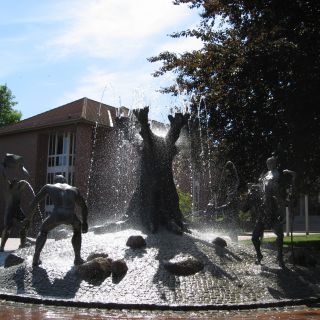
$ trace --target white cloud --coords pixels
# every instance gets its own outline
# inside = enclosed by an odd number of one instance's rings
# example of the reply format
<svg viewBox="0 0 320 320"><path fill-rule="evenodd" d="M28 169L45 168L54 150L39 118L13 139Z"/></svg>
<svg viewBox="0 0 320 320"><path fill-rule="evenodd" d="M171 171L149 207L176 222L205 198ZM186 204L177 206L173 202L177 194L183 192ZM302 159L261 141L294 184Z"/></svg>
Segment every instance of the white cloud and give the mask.
<svg viewBox="0 0 320 320"><path fill-rule="evenodd" d="M58 102L58 106L86 96L87 97L100 102L101 101L114 107L125 106L131 109L137 108L141 108L145 106L150 106L150 118L162 121L167 121L167 117L172 107L177 106L183 109L183 102L181 97L171 97L158 92L159 88L166 85L174 79L170 74L162 78L154 78L149 74L151 73L150 66L138 70L134 70L125 72L114 73L110 73L94 68L90 68L79 80L75 89L65 93Z"/></svg>
<svg viewBox="0 0 320 320"><path fill-rule="evenodd" d="M69 11L69 19L67 24L54 39L50 40L48 46L53 49L55 55L62 56L81 51L95 57L101 57L106 58L123 56L123 57L134 54L143 48L147 44L149 37L153 36L157 34L163 36L163 32L167 31L171 32L170 28L177 25L182 21L190 18L190 10L185 6L174 6L171 0L109 0L83 1L72 2Z"/></svg>
<svg viewBox="0 0 320 320"><path fill-rule="evenodd" d="M99 70L95 68L89 68L85 74L80 78L76 84L76 88L72 89L71 91L67 92L62 96L60 100L60 104L64 103L84 97L92 98L92 99L105 102L106 91L108 91L108 95L110 98L110 95L115 96L112 84L115 80L116 76L114 73L109 73ZM114 104L114 98L113 101Z"/></svg>
<svg viewBox="0 0 320 320"><path fill-rule="evenodd" d="M86 96L95 100L118 107L121 105L134 108L142 107L154 100L158 93L152 93L152 84L154 80L150 74L150 70L131 71L118 73L102 71L95 68L89 68L85 74L80 79L75 89L67 93L62 97L61 101L71 101Z"/></svg>
<svg viewBox="0 0 320 320"><path fill-rule="evenodd" d="M172 106L179 104L179 98L171 98L156 91L172 82L173 78L170 74L156 79L151 76L157 65L149 63L146 58L166 50L181 52L192 49L197 45L193 39L171 39L165 35L185 28L199 20L196 12L190 10L186 5L174 6L171 0L61 0L39 2L33 1L17 6L20 0L12 0L0 14L0 25L9 30L1 36L1 50L2 58L0 65L0 79L3 83L8 82L20 93L22 113L31 115L44 111L43 99L36 99L30 92L41 88L47 105L60 105L85 96L100 101L104 90L103 102L115 106L124 105L131 108L147 105L151 106L150 117L163 121ZM58 102L56 97L61 97Z"/></svg>

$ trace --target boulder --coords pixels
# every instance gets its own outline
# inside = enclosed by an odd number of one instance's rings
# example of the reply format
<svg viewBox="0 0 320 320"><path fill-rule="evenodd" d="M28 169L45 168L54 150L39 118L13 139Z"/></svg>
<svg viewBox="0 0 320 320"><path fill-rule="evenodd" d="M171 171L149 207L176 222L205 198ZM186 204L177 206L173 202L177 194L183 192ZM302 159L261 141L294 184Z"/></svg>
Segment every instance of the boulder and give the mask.
<svg viewBox="0 0 320 320"><path fill-rule="evenodd" d="M142 236L138 235L139 236L130 236L127 241L126 244L128 246L133 249L138 249L142 248L146 246L146 242L144 238Z"/></svg>
<svg viewBox="0 0 320 320"><path fill-rule="evenodd" d="M168 261L164 261L164 266L166 270L175 275L182 276L187 276L192 275L200 271L204 268L204 264L200 261L196 259L192 258L188 258L186 259L181 261L175 262Z"/></svg>
<svg viewBox="0 0 320 320"><path fill-rule="evenodd" d="M215 245L219 247L224 248L228 245L227 244L226 240L224 240L224 239L220 237L217 237L211 242Z"/></svg>
<svg viewBox="0 0 320 320"><path fill-rule="evenodd" d="M91 260L84 263L83 264L78 266L77 269L78 274L84 279L87 280L102 280L111 275L111 273L112 259L100 257L96 257Z"/></svg>
<svg viewBox="0 0 320 320"><path fill-rule="evenodd" d="M4 265L5 268L11 267L22 263L24 262L24 259L14 254L9 254L5 260Z"/></svg>
<svg viewBox="0 0 320 320"><path fill-rule="evenodd" d="M113 261L111 266L111 270L113 277L121 278L122 277L127 273L128 268L126 262L123 260L116 260L114 261Z"/></svg>

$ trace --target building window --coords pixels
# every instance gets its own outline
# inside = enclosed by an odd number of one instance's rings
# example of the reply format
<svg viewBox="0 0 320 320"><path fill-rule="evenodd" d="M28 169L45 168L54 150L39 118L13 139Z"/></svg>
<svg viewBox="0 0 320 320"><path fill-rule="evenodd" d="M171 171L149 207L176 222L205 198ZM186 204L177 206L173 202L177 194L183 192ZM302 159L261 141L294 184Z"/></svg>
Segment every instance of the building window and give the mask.
<svg viewBox="0 0 320 320"><path fill-rule="evenodd" d="M75 134L72 132L66 132L64 133L56 133L50 134L48 141L48 152L47 175L47 183L52 184L54 180L55 175L63 175L66 179L67 183L74 186L74 177L75 155ZM45 212L51 212L53 208L51 199L47 196L46 201Z"/></svg>

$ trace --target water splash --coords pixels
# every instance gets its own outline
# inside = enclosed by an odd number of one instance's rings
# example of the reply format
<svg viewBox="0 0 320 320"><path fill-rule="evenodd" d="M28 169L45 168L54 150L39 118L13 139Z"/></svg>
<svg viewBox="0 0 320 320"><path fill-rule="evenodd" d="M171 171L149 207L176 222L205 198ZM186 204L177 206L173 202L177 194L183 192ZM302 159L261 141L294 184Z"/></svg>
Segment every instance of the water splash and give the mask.
<svg viewBox="0 0 320 320"><path fill-rule="evenodd" d="M133 93L132 108L135 109L140 109L144 107L145 107L145 91L140 87L134 88Z"/></svg>
<svg viewBox="0 0 320 320"><path fill-rule="evenodd" d="M97 116L93 130L93 141L91 154L89 168L88 172L87 185L87 189L86 196L87 202L89 198L90 186L90 182L93 165L94 158L96 146L97 139L98 125L101 115L101 111L102 103L106 89L107 89L108 84L106 84L102 92L102 93L98 109ZM87 104L87 100L85 97L85 104Z"/></svg>
<svg viewBox="0 0 320 320"><path fill-rule="evenodd" d="M26 186L27 184L27 186L32 193L35 198L35 192L31 184L26 180L20 180L19 183L24 183ZM37 210L39 214L39 215L42 223L44 220L44 219L39 205L37 205Z"/></svg>
<svg viewBox="0 0 320 320"><path fill-rule="evenodd" d="M219 181L219 184L217 196L216 202L217 200L217 205L221 205L221 198L222 198L227 195L228 190L230 193L231 191L236 192L239 186L239 178L237 170L233 162L231 161L227 161L223 167ZM227 175L227 168L229 168L228 171L228 178Z"/></svg>

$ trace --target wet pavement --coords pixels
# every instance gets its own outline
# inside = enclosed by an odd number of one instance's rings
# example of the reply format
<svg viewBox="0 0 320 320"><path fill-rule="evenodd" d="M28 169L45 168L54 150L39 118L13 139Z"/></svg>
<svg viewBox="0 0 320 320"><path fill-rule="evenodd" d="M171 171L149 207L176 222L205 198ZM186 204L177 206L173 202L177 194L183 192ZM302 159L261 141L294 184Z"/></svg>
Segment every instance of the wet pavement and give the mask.
<svg viewBox="0 0 320 320"><path fill-rule="evenodd" d="M137 320L141 319L164 320L187 319L198 319L207 320L211 319L232 320L283 320L287 319L296 320L301 320L320 319L320 311L317 305L311 306L290 307L269 309L221 311L192 311L188 312L180 311L161 311L139 310L120 310L90 309L67 307L56 307L41 305L37 305L0 301L0 320L25 320L29 319L36 320L69 320L73 319L86 320L89 318L93 320L122 319L132 319Z"/></svg>
<svg viewBox="0 0 320 320"><path fill-rule="evenodd" d="M146 239L147 245L146 249L134 250L126 247L126 241L130 235L138 235L142 232L135 230L127 230L119 232L97 235L90 233L84 235L82 247L83 259L93 252L105 252L113 259L124 259L128 266L128 272L120 282L110 277L99 283L91 283L80 279L73 266L73 253L70 238L58 241L51 241L46 244L41 257L43 264L35 269L31 266L34 247L17 250L16 254L24 258L24 264L4 269L3 262L6 252L0 255L0 297L18 301L85 307L120 309L146 309L147 314L154 310L188 311L196 314L210 310L233 310L301 304L318 301L320 297L320 271L318 267L314 268L293 267L290 263L285 271L276 264L274 251L265 249L262 266L254 264L254 253L252 247L229 243L226 249L222 249L210 243L217 236L211 233L195 231L190 235L178 236L165 232L154 235L143 235ZM164 267L164 262L171 259L182 260L192 256L206 265L202 271L190 276L173 276Z"/></svg>

